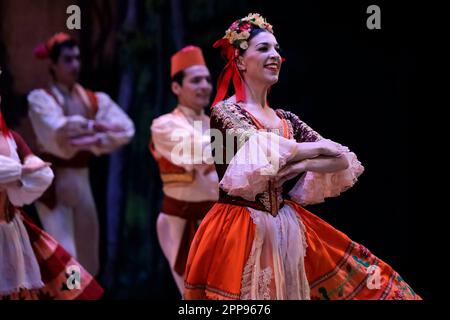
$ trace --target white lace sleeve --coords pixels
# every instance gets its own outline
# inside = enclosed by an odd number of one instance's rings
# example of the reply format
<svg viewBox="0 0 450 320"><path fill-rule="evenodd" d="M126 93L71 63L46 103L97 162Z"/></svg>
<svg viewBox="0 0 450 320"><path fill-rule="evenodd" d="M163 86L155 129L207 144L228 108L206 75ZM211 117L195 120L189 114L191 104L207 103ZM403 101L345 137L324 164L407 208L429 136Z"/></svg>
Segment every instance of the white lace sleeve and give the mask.
<svg viewBox="0 0 450 320"><path fill-rule="evenodd" d="M7 191L8 197L12 204L19 207L31 203L41 196L44 192L50 185L54 177L53 171L48 167L46 167L31 173L23 174L19 177L20 182L21 183L17 185L13 184L8 186ZM29 164L42 163L42 160L36 156L30 155L25 159L24 164Z"/></svg>
<svg viewBox="0 0 450 320"><path fill-rule="evenodd" d="M347 169L332 173L328 173L306 172L299 180L289 193L291 199L303 205L315 204L323 202L328 197L336 197L351 187L356 183L358 178L364 170L364 168L353 152L348 152L345 155L350 165Z"/></svg>
<svg viewBox="0 0 450 320"><path fill-rule="evenodd" d="M261 193L267 189L269 180L295 155L297 143L293 140L288 139L269 132L259 132L252 134L237 152L232 159L220 183L220 187L230 195L234 196L238 196L250 201L254 201L257 194Z"/></svg>

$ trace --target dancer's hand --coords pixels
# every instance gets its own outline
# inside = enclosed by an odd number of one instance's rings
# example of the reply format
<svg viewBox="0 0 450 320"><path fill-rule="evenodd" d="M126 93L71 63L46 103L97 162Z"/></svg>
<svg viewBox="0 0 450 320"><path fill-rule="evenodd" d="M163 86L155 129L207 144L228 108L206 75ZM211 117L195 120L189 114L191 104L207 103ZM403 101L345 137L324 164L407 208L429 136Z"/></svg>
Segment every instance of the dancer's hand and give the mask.
<svg viewBox="0 0 450 320"><path fill-rule="evenodd" d="M275 188L279 188L287 181L306 171L307 171L307 167L308 159L307 159L293 163L290 163L285 166L281 169L278 172L275 178L274 177Z"/></svg>
<svg viewBox="0 0 450 320"><path fill-rule="evenodd" d="M108 123L104 121L98 120L94 122L94 129L98 132L109 132L107 131L115 132L119 132L123 130L123 129L120 125L113 123Z"/></svg>
<svg viewBox="0 0 450 320"><path fill-rule="evenodd" d="M328 139L324 139L314 142L302 142L297 144L294 154L289 161L288 164L295 163L307 159L313 159L321 156L336 157L340 156L344 153L350 150L346 147L341 145Z"/></svg>
<svg viewBox="0 0 450 320"><path fill-rule="evenodd" d="M81 149L85 149L99 144L100 142L100 138L98 135L94 134L95 135L87 135L71 139L70 142L72 146L77 147Z"/></svg>
<svg viewBox="0 0 450 320"><path fill-rule="evenodd" d="M63 135L69 139L83 135L90 134L92 134L92 129L89 128L88 123L89 123L86 119L82 119L81 118L77 119L72 119L69 121L60 129L63 133Z"/></svg>

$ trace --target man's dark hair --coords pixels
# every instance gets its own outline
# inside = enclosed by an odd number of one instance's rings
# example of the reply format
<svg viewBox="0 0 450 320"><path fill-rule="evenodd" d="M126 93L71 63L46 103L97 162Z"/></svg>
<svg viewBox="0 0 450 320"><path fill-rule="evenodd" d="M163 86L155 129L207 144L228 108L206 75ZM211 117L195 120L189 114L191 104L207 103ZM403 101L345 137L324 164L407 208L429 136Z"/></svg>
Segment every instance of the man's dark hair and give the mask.
<svg viewBox="0 0 450 320"><path fill-rule="evenodd" d="M73 48L79 45L77 43L76 41L72 39L68 39L68 40L62 42L58 44L55 44L50 52L49 56L51 60L55 63L57 63L61 53L64 48Z"/></svg>
<svg viewBox="0 0 450 320"><path fill-rule="evenodd" d="M181 86L182 86L184 77L185 77L185 73L184 70L181 70L175 74L171 79L171 82L175 82L179 84Z"/></svg>
<svg viewBox="0 0 450 320"><path fill-rule="evenodd" d="M73 48L79 45L77 43L76 41L72 39L68 39L68 40L62 42L58 44L55 44L50 52L49 57L50 58L52 62L57 63L63 49L66 48ZM50 68L49 71L53 79L55 80L55 74L52 68Z"/></svg>

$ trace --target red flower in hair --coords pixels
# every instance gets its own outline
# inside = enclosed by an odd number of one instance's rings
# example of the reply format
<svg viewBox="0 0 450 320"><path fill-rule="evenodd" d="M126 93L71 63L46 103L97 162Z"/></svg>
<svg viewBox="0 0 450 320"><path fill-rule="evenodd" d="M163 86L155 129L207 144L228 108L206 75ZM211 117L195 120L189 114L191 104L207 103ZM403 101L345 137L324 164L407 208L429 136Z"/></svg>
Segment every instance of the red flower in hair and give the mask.
<svg viewBox="0 0 450 320"><path fill-rule="evenodd" d="M33 52L36 58L41 59L45 59L47 58L49 54L46 44L42 43L41 43L33 49Z"/></svg>
<svg viewBox="0 0 450 320"><path fill-rule="evenodd" d="M249 22L247 22L243 24L239 27L240 32L241 31L249 31L250 33L251 25Z"/></svg>

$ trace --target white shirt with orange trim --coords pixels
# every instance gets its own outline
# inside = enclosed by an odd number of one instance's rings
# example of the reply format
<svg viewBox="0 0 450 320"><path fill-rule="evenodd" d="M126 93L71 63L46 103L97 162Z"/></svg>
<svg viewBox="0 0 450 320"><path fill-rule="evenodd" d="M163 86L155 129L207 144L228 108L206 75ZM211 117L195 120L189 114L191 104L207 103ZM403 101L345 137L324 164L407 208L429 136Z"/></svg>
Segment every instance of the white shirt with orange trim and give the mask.
<svg viewBox="0 0 450 320"><path fill-rule="evenodd" d="M155 157L163 157L176 165L181 167L190 172L194 171L194 178L192 182L188 182L164 183L163 188L164 194L177 200L193 202L208 201L217 201L219 195L218 178L217 174L213 166L213 161L211 151L211 138L208 131L210 128L209 118L203 111L199 114L187 107L179 105L170 113L166 114L154 119L151 126L151 136L155 151Z"/></svg>

